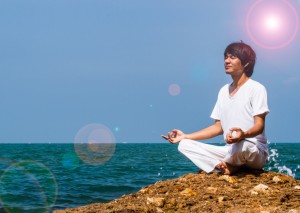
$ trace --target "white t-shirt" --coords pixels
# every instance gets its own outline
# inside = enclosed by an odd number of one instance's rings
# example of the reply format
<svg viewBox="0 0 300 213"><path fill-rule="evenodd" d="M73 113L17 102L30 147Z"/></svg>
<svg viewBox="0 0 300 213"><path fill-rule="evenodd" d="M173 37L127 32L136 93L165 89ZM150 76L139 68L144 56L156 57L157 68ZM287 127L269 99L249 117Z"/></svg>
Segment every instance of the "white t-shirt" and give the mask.
<svg viewBox="0 0 300 213"><path fill-rule="evenodd" d="M227 84L221 88L219 92L217 101L210 117L216 120L220 120L223 130L224 139L230 128L238 127L245 131L253 127L254 123L254 116L264 113L269 112L267 101L267 94L266 90L264 86L258 82L251 79L248 79L233 96L229 96L229 84ZM257 144L257 146L265 151L268 149L267 142L265 135L265 130L263 133L252 138L246 138L246 140L251 141Z"/></svg>

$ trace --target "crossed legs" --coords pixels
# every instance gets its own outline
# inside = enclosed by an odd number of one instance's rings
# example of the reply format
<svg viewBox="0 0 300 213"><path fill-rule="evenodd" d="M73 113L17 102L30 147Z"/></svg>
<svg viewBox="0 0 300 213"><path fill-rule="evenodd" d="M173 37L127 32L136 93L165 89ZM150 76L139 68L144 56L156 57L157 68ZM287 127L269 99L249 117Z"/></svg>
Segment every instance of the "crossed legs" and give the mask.
<svg viewBox="0 0 300 213"><path fill-rule="evenodd" d="M231 175L237 171L243 166L246 165L251 168L260 169L264 167L266 160L266 154L261 152L256 146L256 145L248 141L242 141L238 143L234 144L230 146L219 146L213 145L191 140L182 140L179 144L178 149L181 153L189 159L198 167L202 170L208 173L213 171L217 171L227 175Z"/></svg>

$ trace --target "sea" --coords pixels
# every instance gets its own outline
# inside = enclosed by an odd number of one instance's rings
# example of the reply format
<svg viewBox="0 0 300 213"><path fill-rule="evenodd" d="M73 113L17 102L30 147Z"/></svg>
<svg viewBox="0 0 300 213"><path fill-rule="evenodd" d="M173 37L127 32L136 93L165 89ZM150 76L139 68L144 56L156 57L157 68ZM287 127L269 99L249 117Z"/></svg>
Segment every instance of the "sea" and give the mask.
<svg viewBox="0 0 300 213"><path fill-rule="evenodd" d="M33 213L52 212L58 209L72 208L99 202L108 202L121 196L139 191L143 187L167 179L173 179L188 173L195 173L199 170L188 160L177 151L177 145L166 143L133 143L104 145L90 144L79 146L71 143L67 144L1 144L0 155L0 199L1 203L0 212L19 213ZM300 143L270 143L270 161L263 170L280 172L300 180ZM220 143L214 145L224 145Z"/></svg>

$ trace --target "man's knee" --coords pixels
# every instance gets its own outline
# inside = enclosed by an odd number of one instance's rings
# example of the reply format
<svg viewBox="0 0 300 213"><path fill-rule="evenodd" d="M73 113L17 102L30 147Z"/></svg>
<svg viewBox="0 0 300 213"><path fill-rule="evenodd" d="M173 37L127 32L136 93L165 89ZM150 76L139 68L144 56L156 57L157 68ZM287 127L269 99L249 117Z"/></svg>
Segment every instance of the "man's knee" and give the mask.
<svg viewBox="0 0 300 213"><path fill-rule="evenodd" d="M240 141L240 142L233 144L232 149L232 154L234 155L238 154L242 154L244 155L246 154L255 147L256 149L256 146L251 143L250 143L246 141Z"/></svg>
<svg viewBox="0 0 300 213"><path fill-rule="evenodd" d="M247 143L246 145L245 141L240 141L240 142L233 144L230 150L230 164L237 166L244 164L247 162L247 158L248 148Z"/></svg>
<svg viewBox="0 0 300 213"><path fill-rule="evenodd" d="M239 164L245 164L251 168L262 168L264 165L264 161L262 158L263 153L261 153L259 149L256 146L256 145L250 142L246 141L241 141L241 142L234 144L231 151L231 155L236 163Z"/></svg>
<svg viewBox="0 0 300 213"><path fill-rule="evenodd" d="M239 155L244 152L246 151L244 150L246 150L244 146L244 142L242 141L237 143L236 143L232 145L231 154L232 155Z"/></svg>

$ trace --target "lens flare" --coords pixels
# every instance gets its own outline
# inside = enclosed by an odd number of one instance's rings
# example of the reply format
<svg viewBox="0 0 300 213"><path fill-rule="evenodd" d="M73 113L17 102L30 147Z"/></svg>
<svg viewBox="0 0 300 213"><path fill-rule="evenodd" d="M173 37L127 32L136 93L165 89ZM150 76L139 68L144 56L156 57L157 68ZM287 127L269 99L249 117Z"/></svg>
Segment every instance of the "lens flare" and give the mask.
<svg viewBox="0 0 300 213"><path fill-rule="evenodd" d="M115 131L116 133L120 131L120 127L116 126L114 129L114 133Z"/></svg>
<svg viewBox="0 0 300 213"><path fill-rule="evenodd" d="M72 170L76 169L79 165L79 161L80 161L76 154L74 153L67 153L63 155L62 164L63 167L67 169Z"/></svg>
<svg viewBox="0 0 300 213"><path fill-rule="evenodd" d="M279 17L278 17L274 15L271 15L266 17L264 23L265 21L265 25L266 29L270 30L271 31L275 31L279 30L281 26L279 25L281 24L280 21Z"/></svg>
<svg viewBox="0 0 300 213"><path fill-rule="evenodd" d="M169 94L172 96L178 96L180 94L181 90L180 86L176 84L171 84L168 89Z"/></svg>
<svg viewBox="0 0 300 213"><path fill-rule="evenodd" d="M298 32L298 28L299 22L297 13L294 7L286 0L258 0L251 6L248 12L246 20L246 29L249 36L253 41L257 45L263 48L270 49L279 49L285 47L291 43L295 38Z"/></svg>
<svg viewBox="0 0 300 213"><path fill-rule="evenodd" d="M109 128L104 125L100 124L88 124L80 129L76 135L74 141L74 147L78 157L84 162L91 165L99 165L104 163L110 159L113 155L115 150L115 138L112 132Z"/></svg>
<svg viewBox="0 0 300 213"><path fill-rule="evenodd" d="M6 168L10 166L10 165L14 163L14 162L9 159L1 158L0 159L0 170L1 172L5 171ZM2 175L1 173L0 175Z"/></svg>
<svg viewBox="0 0 300 213"><path fill-rule="evenodd" d="M2 175L0 181L0 197L2 205L6 212L49 212L53 206L56 200L57 194L57 184L56 179L52 172L44 165L38 162L30 161L21 161L13 164L6 169Z"/></svg>

